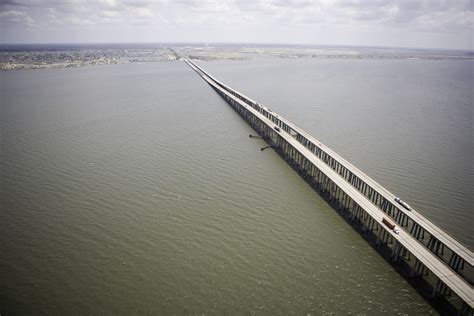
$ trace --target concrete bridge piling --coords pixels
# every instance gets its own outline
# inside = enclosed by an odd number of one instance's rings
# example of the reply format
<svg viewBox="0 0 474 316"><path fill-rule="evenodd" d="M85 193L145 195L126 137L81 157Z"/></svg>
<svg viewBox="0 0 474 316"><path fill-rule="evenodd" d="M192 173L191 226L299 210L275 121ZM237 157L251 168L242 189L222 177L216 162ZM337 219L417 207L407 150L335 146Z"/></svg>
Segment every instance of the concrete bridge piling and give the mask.
<svg viewBox="0 0 474 316"><path fill-rule="evenodd" d="M396 202L394 195L325 145L294 124L270 109L222 83L190 60L183 60L196 72L248 123L268 145L261 150L271 147L349 223L403 275L442 312L448 314L473 315L474 297L473 282L474 272L473 267L474 259L473 252L467 248L415 210L409 209ZM388 219L399 227L399 232L387 226Z"/></svg>

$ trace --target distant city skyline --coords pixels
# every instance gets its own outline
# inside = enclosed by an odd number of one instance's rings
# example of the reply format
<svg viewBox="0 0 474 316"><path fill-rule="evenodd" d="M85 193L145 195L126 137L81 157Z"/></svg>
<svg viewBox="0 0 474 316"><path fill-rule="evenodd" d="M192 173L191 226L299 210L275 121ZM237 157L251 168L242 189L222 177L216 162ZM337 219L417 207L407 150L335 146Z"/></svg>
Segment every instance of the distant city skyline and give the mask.
<svg viewBox="0 0 474 316"><path fill-rule="evenodd" d="M474 50L473 40L474 16L473 6L470 0L449 1L433 0L354 1L340 0L306 0L294 1L274 0L238 1L222 0L145 0L141 1L119 0L48 0L44 1L30 0L0 0L0 43L146 43L175 42L214 43L255 43L321 45L376 46Z"/></svg>

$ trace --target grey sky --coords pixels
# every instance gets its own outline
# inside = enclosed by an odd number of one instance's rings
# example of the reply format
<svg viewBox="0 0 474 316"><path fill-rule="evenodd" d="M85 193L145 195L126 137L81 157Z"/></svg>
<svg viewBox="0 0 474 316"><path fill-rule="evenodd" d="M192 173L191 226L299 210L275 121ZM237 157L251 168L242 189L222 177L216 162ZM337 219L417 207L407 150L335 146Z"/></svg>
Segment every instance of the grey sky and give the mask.
<svg viewBox="0 0 474 316"><path fill-rule="evenodd" d="M324 44L448 48L473 50L473 33L474 21L473 0L333 0L170 0L43 0L0 0L0 43L59 43L112 42L243 42Z"/></svg>

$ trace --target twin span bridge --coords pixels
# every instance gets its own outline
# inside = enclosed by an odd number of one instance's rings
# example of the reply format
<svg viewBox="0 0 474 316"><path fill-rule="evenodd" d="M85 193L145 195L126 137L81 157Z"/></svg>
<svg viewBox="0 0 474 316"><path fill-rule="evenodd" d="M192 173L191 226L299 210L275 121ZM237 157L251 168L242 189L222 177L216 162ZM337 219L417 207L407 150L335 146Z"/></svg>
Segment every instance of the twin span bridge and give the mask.
<svg viewBox="0 0 474 316"><path fill-rule="evenodd" d="M186 59L185 62L194 70L281 156L348 221L353 224L370 243L406 277L427 297L436 305L443 306L443 310L449 313L455 311L462 315L472 315L474 307L473 271L474 253L415 210L397 203L394 195L325 145L288 120L270 109L222 83L190 60ZM387 224L387 220L396 224L400 228L397 232Z"/></svg>

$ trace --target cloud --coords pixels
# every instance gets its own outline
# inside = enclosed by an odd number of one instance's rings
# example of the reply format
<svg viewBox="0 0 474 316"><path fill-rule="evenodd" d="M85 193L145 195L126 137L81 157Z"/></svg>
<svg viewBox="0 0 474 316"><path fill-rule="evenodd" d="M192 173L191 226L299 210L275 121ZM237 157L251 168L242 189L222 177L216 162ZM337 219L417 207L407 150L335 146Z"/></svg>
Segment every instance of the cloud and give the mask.
<svg viewBox="0 0 474 316"><path fill-rule="evenodd" d="M3 23L1 24L6 23L21 24L27 26L32 26L34 25L34 21L26 12L17 10L9 10L7 11L0 11L0 21Z"/></svg>
<svg viewBox="0 0 474 316"><path fill-rule="evenodd" d="M140 0L136 1L128 0L2 0L0 4L0 12L5 6L9 10L18 10L14 7L19 7L33 11L40 16L42 11L46 18L48 9L54 9L63 14L65 19L69 15L80 16L87 18L96 13L103 16L109 15L110 23L112 19L109 13L100 13L104 11L117 11L122 16L132 15L136 17L149 18L156 14L168 16L170 21L176 18L189 21L194 20L208 21L207 14L213 14L214 18L223 17L234 19L238 17L251 17L257 20L266 19L291 23L327 24L336 23L342 24L367 23L386 23L399 26L413 25L425 29L452 26L469 26L473 24L469 21L472 13L472 7L471 0L397 0L385 1L363 0L256 0L252 1L244 0ZM460 24L453 23L454 16L465 22Z"/></svg>
<svg viewBox="0 0 474 316"><path fill-rule="evenodd" d="M474 11L468 11L448 10L446 11L442 11L432 12L425 14L419 16L415 18L415 22L420 28L428 30L438 29L442 30L451 31L456 31L460 29L470 29L474 32Z"/></svg>
<svg viewBox="0 0 474 316"><path fill-rule="evenodd" d="M211 41L236 41L249 39L263 41L273 41L290 42L298 38L310 42L315 41L317 32L326 32L317 38L332 40L331 33L343 43L358 37L361 43L371 42L369 37L376 33L384 32L399 37L395 42L404 43L403 37L408 33L413 34L430 33L431 38L438 38L440 43L450 36L459 44L469 41L469 36L473 31L473 15L472 0L0 0L0 17L3 27L10 33L20 36L23 28L34 23L46 33L51 31L58 36L72 31L86 40L92 33L84 33L79 27L87 26L89 30L94 30L106 37L107 32L119 32L131 36L124 41L134 40L133 32L136 26L135 33L150 34L149 41L156 41L176 35L176 40L180 40L207 37ZM142 32L148 24L151 33ZM166 29L167 35L163 35Z"/></svg>
<svg viewBox="0 0 474 316"><path fill-rule="evenodd" d="M130 11L133 16L140 18L148 18L153 17L153 14L151 10L147 8L143 7L135 7L137 8L132 8L131 11Z"/></svg>
<svg viewBox="0 0 474 316"><path fill-rule="evenodd" d="M303 0L299 1L277 0L256 0L251 2L245 1L236 1L239 10L290 23L353 25L359 23L379 23L399 27L420 27L426 30L430 28L434 30L448 26L453 26L453 16L465 21L460 24L467 27L473 24L469 22L473 10L470 0L399 0L395 1L353 0Z"/></svg>

